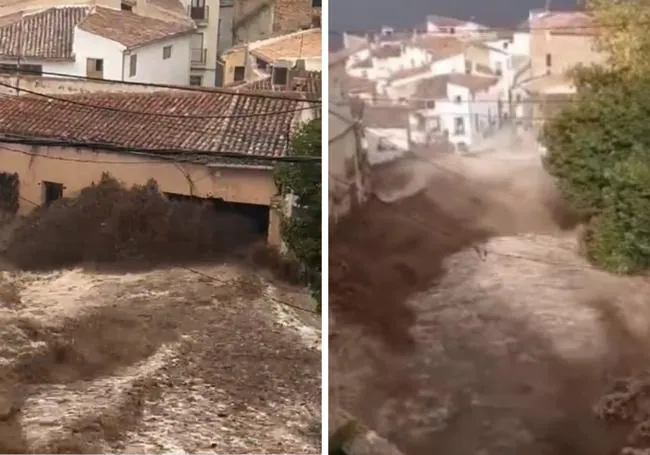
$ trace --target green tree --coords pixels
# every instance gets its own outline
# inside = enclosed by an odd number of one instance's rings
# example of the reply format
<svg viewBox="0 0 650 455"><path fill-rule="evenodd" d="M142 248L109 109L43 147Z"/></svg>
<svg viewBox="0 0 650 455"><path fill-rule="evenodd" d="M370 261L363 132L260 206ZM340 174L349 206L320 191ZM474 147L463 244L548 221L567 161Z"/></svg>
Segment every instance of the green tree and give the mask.
<svg viewBox="0 0 650 455"><path fill-rule="evenodd" d="M588 257L595 263L611 271L622 273L634 272L650 268L650 190L650 145L650 129L647 124L650 117L650 77L642 74L632 76L626 69L593 67L577 69L573 74L577 92L574 102L569 104L555 117L545 124L541 137L548 151L545 161L546 169L558 179L559 187L566 199L590 221L584 241Z"/></svg>
<svg viewBox="0 0 650 455"><path fill-rule="evenodd" d="M311 162L284 163L276 167L276 183L282 195L286 196L290 195L293 199L293 205L290 216L283 217L281 229L283 240L291 252L302 264L312 295L317 301L320 308L321 294L321 222L322 218L321 183L321 167L320 162ZM301 125L292 137L290 155L321 157L321 119L315 119Z"/></svg>

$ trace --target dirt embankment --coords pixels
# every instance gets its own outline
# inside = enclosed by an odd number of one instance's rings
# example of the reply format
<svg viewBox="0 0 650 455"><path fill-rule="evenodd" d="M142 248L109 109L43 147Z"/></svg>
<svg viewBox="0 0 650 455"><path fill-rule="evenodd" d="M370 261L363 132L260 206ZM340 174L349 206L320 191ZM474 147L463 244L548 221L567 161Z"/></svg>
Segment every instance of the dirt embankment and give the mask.
<svg viewBox="0 0 650 455"><path fill-rule="evenodd" d="M609 391L614 376L631 374L647 366L650 341L650 303L643 297L650 288L643 278L614 277L592 269L576 254L577 242L571 229L579 221L561 204L548 177L541 170L538 156L503 153L470 158L442 157L398 163L399 173L411 172L427 183L420 193L401 187L380 189L378 197L331 230L330 259L330 301L334 322L330 347L332 399L392 441L407 455L429 454L434 446L439 453L472 454L613 454L623 447L639 446L641 430L633 428L648 418L645 387L623 384L627 394L604 406L597 401Z"/></svg>

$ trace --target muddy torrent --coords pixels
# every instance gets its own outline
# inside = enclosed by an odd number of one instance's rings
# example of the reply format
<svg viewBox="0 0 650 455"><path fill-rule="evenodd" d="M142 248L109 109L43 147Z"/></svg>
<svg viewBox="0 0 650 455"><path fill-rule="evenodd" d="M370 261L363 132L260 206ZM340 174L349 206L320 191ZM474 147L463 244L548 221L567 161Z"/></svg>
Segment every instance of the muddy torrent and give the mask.
<svg viewBox="0 0 650 455"><path fill-rule="evenodd" d="M424 175L420 189L378 188L376 198L331 229L330 270L333 320L330 352L332 399L393 442L407 455L429 454L434 447L442 453L473 454L612 454L624 447L631 427L604 420L593 410L615 377L633 374L647 363L650 304L642 297L648 285L643 279L615 277L593 269L578 255L574 227L578 219L562 206L536 155L515 156L504 153L479 157L438 157L399 162L396 171Z"/></svg>

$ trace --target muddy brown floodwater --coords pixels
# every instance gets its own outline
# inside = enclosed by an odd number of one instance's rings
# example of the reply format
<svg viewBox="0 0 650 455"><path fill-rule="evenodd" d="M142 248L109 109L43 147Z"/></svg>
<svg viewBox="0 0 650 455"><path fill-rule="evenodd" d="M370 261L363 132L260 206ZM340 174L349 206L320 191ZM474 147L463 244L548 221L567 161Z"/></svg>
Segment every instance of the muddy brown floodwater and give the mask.
<svg viewBox="0 0 650 455"><path fill-rule="evenodd" d="M407 455L452 454L458 455L617 454L624 447L644 447L643 438L632 436L650 416L650 387L632 379L620 385L615 378L638 378L648 365L650 329L650 286L646 278L617 277L595 270L580 257L574 230L576 219L561 204L548 177L541 170L538 155L506 152L478 157L442 157L410 160L394 164L402 182L405 169L424 184L417 188L380 188L374 200L331 229L330 262L330 302L332 314L330 349L330 399L393 442Z"/></svg>
<svg viewBox="0 0 650 455"><path fill-rule="evenodd" d="M194 268L171 267L138 273L106 273L78 268L39 273L6 271L0 274L0 453L207 453L315 453L320 451L320 335L318 318L298 313L278 301L309 307L311 301L304 290L279 288L255 271L234 265L205 265Z"/></svg>

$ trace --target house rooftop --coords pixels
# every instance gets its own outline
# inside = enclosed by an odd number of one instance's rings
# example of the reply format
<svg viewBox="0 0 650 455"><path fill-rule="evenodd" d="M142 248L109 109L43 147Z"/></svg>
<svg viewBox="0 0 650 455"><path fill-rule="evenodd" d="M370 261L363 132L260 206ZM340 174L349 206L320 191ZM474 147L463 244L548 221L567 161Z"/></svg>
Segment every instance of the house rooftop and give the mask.
<svg viewBox="0 0 650 455"><path fill-rule="evenodd" d="M448 75L437 75L435 76L420 80L417 84L413 97L417 99L433 100L445 98L447 97L447 89L449 80Z"/></svg>
<svg viewBox="0 0 650 455"><path fill-rule="evenodd" d="M168 91L148 93L91 93L65 96L61 101L26 95L0 99L0 135L14 135L79 143L98 143L143 150L154 149L163 153L167 150L192 156L199 155L210 161L210 153L217 152L237 153L252 158L256 156L279 157L286 153L289 137L299 120L304 101L298 98L275 98L243 96L233 93L194 91ZM166 116L143 115L142 112L172 115Z"/></svg>
<svg viewBox="0 0 650 455"><path fill-rule="evenodd" d="M251 43L249 48L251 54L268 62L285 59L289 60L321 58L322 52L322 35L320 27L272 38Z"/></svg>
<svg viewBox="0 0 650 455"><path fill-rule="evenodd" d="M460 73L453 73L447 75L449 83L467 88L468 89L473 92L484 91L490 87L498 83L499 79L498 77L491 77Z"/></svg>
<svg viewBox="0 0 650 455"><path fill-rule="evenodd" d="M406 79L417 76L424 75L431 73L431 62L426 64L418 67L410 68L399 70L390 75L387 82L391 82Z"/></svg>
<svg viewBox="0 0 650 455"><path fill-rule="evenodd" d="M117 10L101 7L96 7L79 25L80 29L119 43L129 48L135 48L152 42L190 32L196 28L193 24L181 22L170 22L138 15L128 11Z"/></svg>
<svg viewBox="0 0 650 455"><path fill-rule="evenodd" d="M532 31L539 29L548 30L551 34L574 35L594 35L596 32L596 25L593 17L587 13L582 11L549 11L533 18L529 22L529 26Z"/></svg>
<svg viewBox="0 0 650 455"><path fill-rule="evenodd" d="M237 92L270 92L274 91L287 92L293 92L302 94L310 99L322 99L322 73L319 71L305 71L299 73L297 72L291 77L289 86L283 87L274 86L270 75L261 78L257 80L245 82L232 88Z"/></svg>
<svg viewBox="0 0 650 455"><path fill-rule="evenodd" d="M68 6L64 7L54 7L36 12L14 14L6 18L4 24L0 25L0 54L6 57L34 58L52 60L69 60L73 58L73 40L75 27L87 16L91 9L87 6Z"/></svg>
<svg viewBox="0 0 650 455"><path fill-rule="evenodd" d="M406 129L409 121L409 109L403 106L385 105L374 105L366 104L363 110L363 115L362 122L363 126L368 128L389 129Z"/></svg>
<svg viewBox="0 0 650 455"><path fill-rule="evenodd" d="M413 41L412 45L413 45L429 52L432 56L434 60L442 60L463 52L465 43L454 37L428 36L418 36Z"/></svg>

